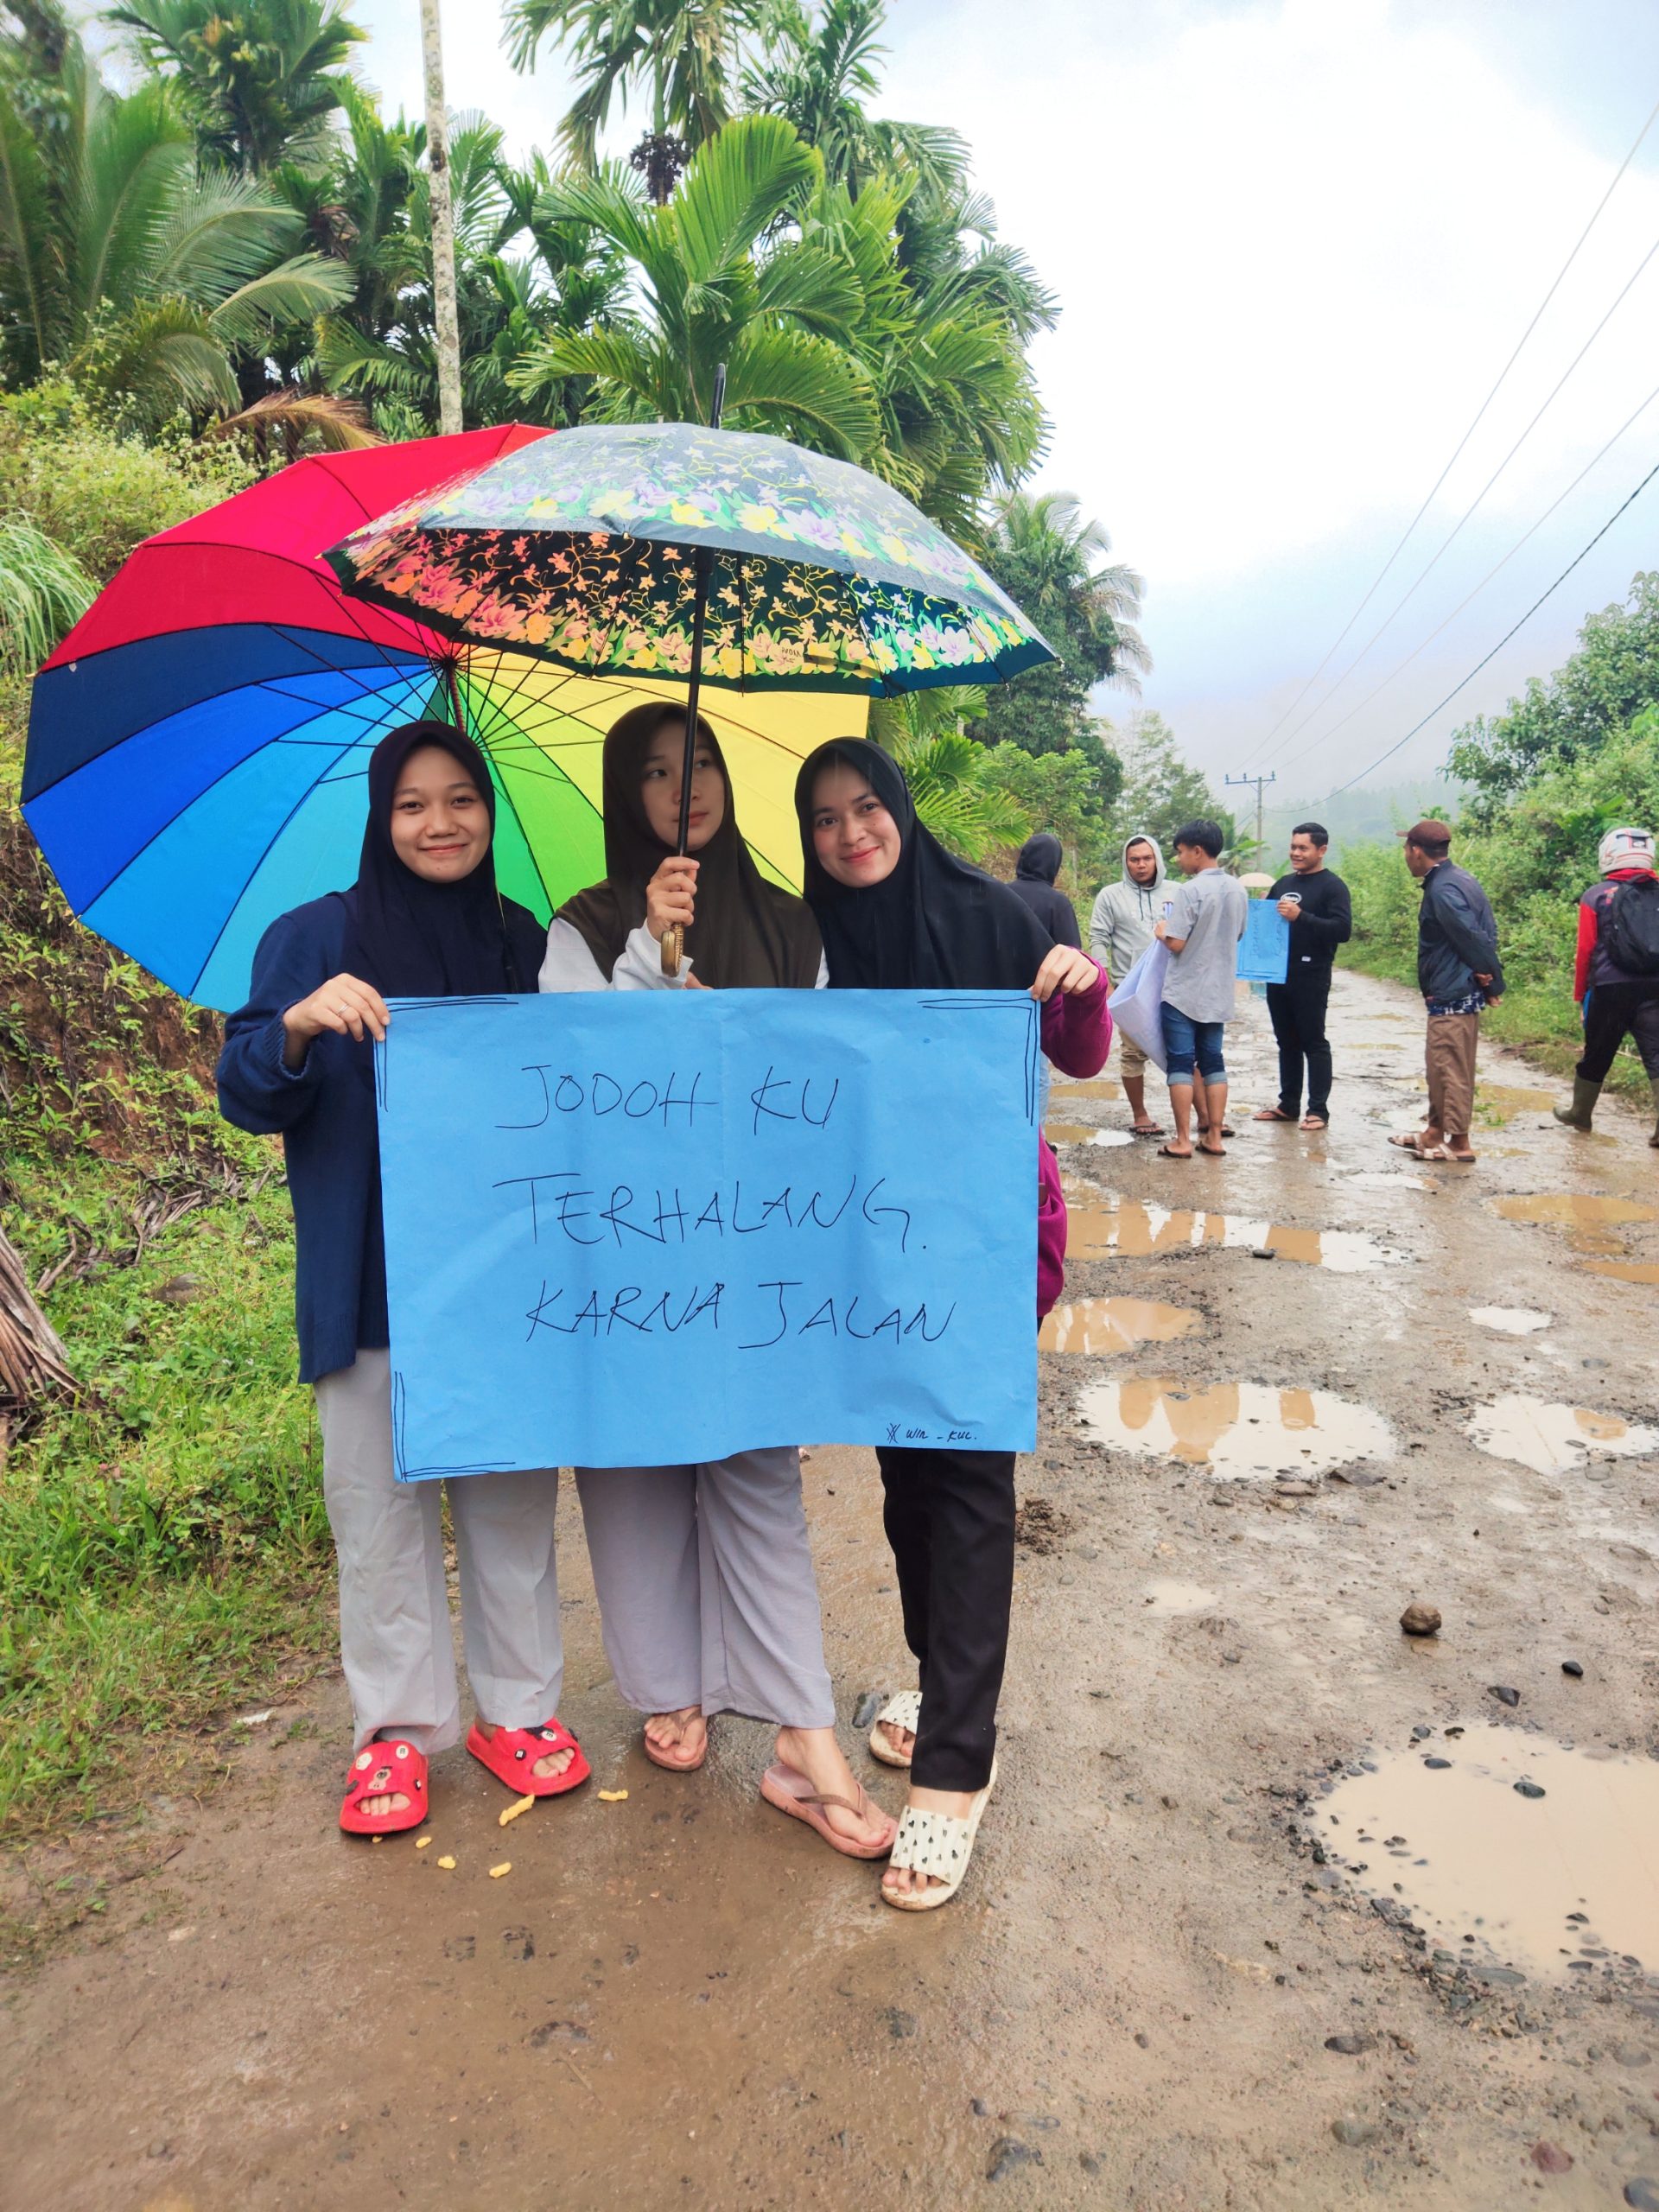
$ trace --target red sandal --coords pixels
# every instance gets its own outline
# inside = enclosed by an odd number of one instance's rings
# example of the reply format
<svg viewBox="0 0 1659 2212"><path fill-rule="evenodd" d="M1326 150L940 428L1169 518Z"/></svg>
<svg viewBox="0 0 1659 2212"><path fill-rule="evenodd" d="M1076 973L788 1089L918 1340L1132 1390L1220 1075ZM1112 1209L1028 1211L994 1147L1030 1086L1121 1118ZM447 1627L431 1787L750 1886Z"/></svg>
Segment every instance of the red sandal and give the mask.
<svg viewBox="0 0 1659 2212"><path fill-rule="evenodd" d="M589 1778L591 1770L574 1737L556 1717L535 1729L497 1728L493 1737L486 1738L475 1720L467 1739L467 1750L516 1794L549 1797L565 1793ZM563 1773L537 1777L532 1769L539 1759L568 1749L575 1755Z"/></svg>
<svg viewBox="0 0 1659 2212"><path fill-rule="evenodd" d="M405 1740L380 1740L367 1745L354 1758L340 1815L340 1828L351 1834L383 1835L398 1833L423 1823L428 1815L428 1763L423 1752ZM375 1817L359 1809L366 1799L403 1794L409 1801L404 1808Z"/></svg>

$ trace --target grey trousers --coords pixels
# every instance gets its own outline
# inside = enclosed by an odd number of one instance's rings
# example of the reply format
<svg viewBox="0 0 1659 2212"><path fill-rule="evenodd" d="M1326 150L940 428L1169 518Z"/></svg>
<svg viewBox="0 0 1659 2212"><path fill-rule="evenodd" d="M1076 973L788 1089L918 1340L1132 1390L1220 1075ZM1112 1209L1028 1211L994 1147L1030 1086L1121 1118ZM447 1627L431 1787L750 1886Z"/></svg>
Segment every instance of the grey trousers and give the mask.
<svg viewBox="0 0 1659 2212"><path fill-rule="evenodd" d="M356 1749L393 1727L430 1756L460 1741L460 1707L445 1575L440 1483L398 1483L392 1453L390 1357L385 1350L359 1350L354 1365L319 1378L315 1389L322 1440L325 1500L338 1554L342 1661L353 1708ZM466 1663L479 1715L508 1728L540 1726L556 1713L562 1688L563 1659L555 1535L557 1471L541 1470L469 1476L448 1484L458 1561Z"/></svg>
<svg viewBox="0 0 1659 2212"><path fill-rule="evenodd" d="M784 1726L816 1728L835 1724L833 1694L823 1656L821 1616L802 1497L798 1452L792 1447L757 1450L709 1463L651 1468L576 1470L607 1654L620 1694L634 1708L650 1714L698 1707L707 1714L729 1711Z"/></svg>

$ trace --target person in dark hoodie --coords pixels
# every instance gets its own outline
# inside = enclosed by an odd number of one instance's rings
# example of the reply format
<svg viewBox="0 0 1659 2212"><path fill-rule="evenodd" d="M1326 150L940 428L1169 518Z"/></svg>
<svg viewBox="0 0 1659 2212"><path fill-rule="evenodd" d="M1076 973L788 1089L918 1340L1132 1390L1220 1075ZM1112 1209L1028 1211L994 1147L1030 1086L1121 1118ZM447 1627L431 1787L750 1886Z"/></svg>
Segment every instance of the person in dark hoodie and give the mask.
<svg viewBox="0 0 1659 2212"><path fill-rule="evenodd" d="M442 1508L447 1487L457 1556L466 1658L477 1709L466 1748L515 1795L561 1796L590 1772L574 1737L555 1717L563 1674L555 1534L556 1470L486 1471L441 1483L398 1480L394 1462L391 1378L372 1047L394 1018L386 1000L534 992L546 935L534 916L499 893L493 864L494 791L484 755L460 730L424 720L396 729L375 747L367 767L368 817L356 883L281 915L256 950L248 1003L229 1017L217 1073L219 1110L243 1130L282 1135L295 1219L300 1380L314 1384L322 1443L322 1490L339 1558L341 1661L356 1723L353 1754L339 1825L348 1833L379 1837L416 1826L429 1817L428 1758L459 1740L461 1719L447 1589ZM444 1204L446 1162L433 1161L433 1203Z"/></svg>
<svg viewBox="0 0 1659 2212"><path fill-rule="evenodd" d="M1029 837L1019 853L1013 888L1034 914L1054 943L1081 950L1082 944L1079 925L1071 900L1054 887L1064 855L1059 838L1049 833L1039 833Z"/></svg>
<svg viewBox="0 0 1659 2212"><path fill-rule="evenodd" d="M1480 1013L1500 998L1505 985L1497 950L1497 927L1488 897L1476 879L1448 858L1452 833L1446 823L1425 818L1403 832L1406 867L1421 886L1417 975L1427 1009L1426 1072L1428 1092L1427 1120L1421 1130L1389 1141L1424 1160L1471 1164L1477 1157L1470 1145Z"/></svg>

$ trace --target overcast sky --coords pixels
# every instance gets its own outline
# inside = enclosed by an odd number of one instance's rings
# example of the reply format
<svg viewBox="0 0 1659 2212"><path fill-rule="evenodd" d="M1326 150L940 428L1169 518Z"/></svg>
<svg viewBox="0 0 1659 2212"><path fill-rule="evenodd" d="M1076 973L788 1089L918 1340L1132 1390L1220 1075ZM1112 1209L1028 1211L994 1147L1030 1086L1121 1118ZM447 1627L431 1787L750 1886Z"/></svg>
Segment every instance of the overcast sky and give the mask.
<svg viewBox="0 0 1659 2212"><path fill-rule="evenodd" d="M1280 798L1315 799L1364 766L1446 694L1546 588L1659 459L1659 397L1461 613L1452 613L1659 385L1659 254L1641 276L1462 532L1351 674L1325 694L1418 578L1659 238L1659 123L1648 138L1440 494L1316 686L1291 709L1454 449L1659 97L1659 9L1645 0L893 0L885 112L961 129L1006 236L1028 251L1064 310L1035 357L1053 436L1039 481L1074 491L1148 583L1143 628L1156 664L1143 694L1213 774L1277 768ZM1377 779L1437 766L1451 728L1560 662L1586 610L1623 596L1634 570L1659 564L1659 480L1516 639ZM446 57L452 106L481 106L505 126L515 150L551 143L568 86L556 62L516 78L494 42L494 0L449 1ZM416 0L355 0L373 39L360 66L392 107L421 105Z"/></svg>

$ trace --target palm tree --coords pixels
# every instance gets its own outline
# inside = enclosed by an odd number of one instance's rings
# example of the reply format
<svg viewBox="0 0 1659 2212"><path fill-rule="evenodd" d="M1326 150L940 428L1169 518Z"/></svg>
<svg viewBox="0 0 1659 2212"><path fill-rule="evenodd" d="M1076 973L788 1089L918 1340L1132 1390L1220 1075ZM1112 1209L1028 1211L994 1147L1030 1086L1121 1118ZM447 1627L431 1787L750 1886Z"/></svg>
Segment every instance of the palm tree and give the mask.
<svg viewBox="0 0 1659 2212"><path fill-rule="evenodd" d="M995 848L1020 842L1029 833L1029 820L1017 800L993 779L994 754L968 734L963 725L986 713L988 694L980 687L950 685L876 702L871 712L871 734L902 767L920 821L950 849L977 863Z"/></svg>
<svg viewBox="0 0 1659 2212"><path fill-rule="evenodd" d="M645 90L650 103L651 129L629 156L632 166L645 177L650 198L660 206L671 197L688 159L731 118L731 81L741 41L757 26L761 0L511 0L505 22L513 67L532 70L543 40L550 39L565 49L575 67L581 89L561 128L567 145L576 162L590 171L598 166L598 138L609 119L613 101L625 108L631 92Z"/></svg>
<svg viewBox="0 0 1659 2212"><path fill-rule="evenodd" d="M585 224L630 267L639 290L639 305L616 310L588 332L556 334L531 350L509 377L514 389L533 397L572 375L594 378L593 412L606 421L707 421L716 365L727 364L726 421L728 426L775 432L840 457L860 460L877 443L880 421L869 380L854 351L853 336L866 304L855 270L821 244L778 236L779 223L818 182L818 158L781 118L747 117L732 122L694 156L672 205L654 207L620 164L554 183L540 204L544 219Z"/></svg>
<svg viewBox="0 0 1659 2212"><path fill-rule="evenodd" d="M967 147L961 135L947 128L874 118L865 105L880 88L876 62L886 52L878 37L886 18L885 0L827 0L817 23L798 0L775 0L763 22L758 51L744 72L743 97L745 111L782 114L823 157L827 177L855 195L881 170L907 166L925 187L939 191L959 188L966 176Z"/></svg>
<svg viewBox="0 0 1659 2212"><path fill-rule="evenodd" d="M43 111L22 76L21 41L0 41L0 360L11 376L27 381L54 361L137 423L154 423L181 407L198 411L236 407L242 401L232 359L240 349L262 349L282 326L310 321L350 291L349 273L313 252L289 252L299 242L302 219L254 179L198 168L193 130L175 85L154 78L124 96L106 88L73 33L67 33L56 99Z"/></svg>
<svg viewBox="0 0 1659 2212"><path fill-rule="evenodd" d="M313 162L327 151L328 126L350 80L342 73L353 48L369 35L343 13L341 0L124 0L105 12L104 21L130 31L139 54L149 70L175 78L197 124L202 152L244 174L263 174L281 162Z"/></svg>
<svg viewBox="0 0 1659 2212"><path fill-rule="evenodd" d="M1135 673L1150 669L1150 657L1136 626L1145 590L1144 578L1125 564L1095 565L1110 552L1110 537L1096 521L1085 520L1076 496L1062 490L1033 495L1015 490L999 504L994 529L999 550L1020 565L1026 596L1021 603L1041 627L1046 621L1066 627L1095 664L1094 680L1116 680L1128 689L1138 690Z"/></svg>

